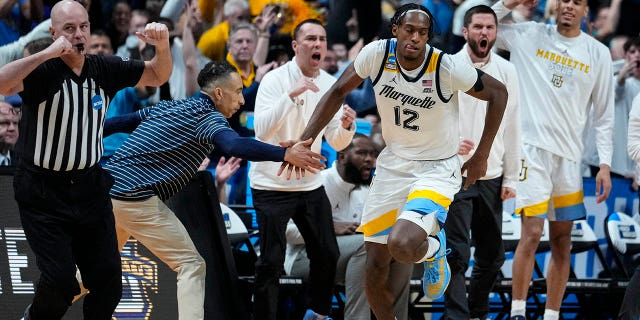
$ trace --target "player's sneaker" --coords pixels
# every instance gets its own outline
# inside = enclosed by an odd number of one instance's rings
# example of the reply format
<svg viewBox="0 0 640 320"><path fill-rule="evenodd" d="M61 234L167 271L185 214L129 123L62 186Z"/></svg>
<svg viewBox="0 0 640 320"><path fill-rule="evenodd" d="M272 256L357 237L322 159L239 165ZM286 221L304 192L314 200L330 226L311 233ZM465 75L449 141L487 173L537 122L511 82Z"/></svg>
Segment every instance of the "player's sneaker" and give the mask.
<svg viewBox="0 0 640 320"><path fill-rule="evenodd" d="M310 309L307 309L307 310L303 318L303 320L320 320L319 315ZM333 319L327 316L323 319L325 320L331 320Z"/></svg>
<svg viewBox="0 0 640 320"><path fill-rule="evenodd" d="M446 239L445 230L441 228L441 231L436 235L440 243L440 248L432 258L427 259L424 263L424 272L422 280L423 286L423 291L425 296L433 300L438 299L442 297L450 282L450 268L445 255L449 254L450 250L446 248Z"/></svg>

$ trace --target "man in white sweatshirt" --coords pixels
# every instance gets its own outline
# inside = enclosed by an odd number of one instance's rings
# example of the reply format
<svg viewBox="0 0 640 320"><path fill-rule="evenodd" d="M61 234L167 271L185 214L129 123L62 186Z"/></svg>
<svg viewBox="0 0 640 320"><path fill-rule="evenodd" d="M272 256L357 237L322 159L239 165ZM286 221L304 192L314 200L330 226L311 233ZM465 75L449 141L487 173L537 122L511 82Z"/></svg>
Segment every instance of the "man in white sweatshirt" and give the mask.
<svg viewBox="0 0 640 320"><path fill-rule="evenodd" d="M516 185L518 178L521 142L520 137L520 122L518 100L519 91L517 73L514 65L491 51L497 37L497 18L493 10L485 5L478 5L470 8L465 14L462 32L467 44L454 56L459 59L490 75L506 85L508 93L508 101L504 116L491 148L487 164L487 173L466 190L461 189L456 195L449 208L449 213L444 227L451 252L447 257L451 270L451 282L445 293L445 319L486 319L489 312L489 296L505 257L502 239L502 201L516 196ZM461 145L460 153L465 161L469 159L473 153L473 147L480 141L484 127L484 121L487 111L486 102L475 98L463 92L458 92ZM473 272L468 290L465 284L465 273L469 265L471 238L475 244Z"/></svg>
<svg viewBox="0 0 640 320"><path fill-rule="evenodd" d="M285 232L289 219L293 219L305 239L307 252L310 262L310 301L306 319L322 319L330 312L332 295L339 252L333 228L331 206L324 190L320 175L309 172L299 180L293 180L277 175L280 162L251 163L249 175L253 198L259 224L261 253L256 265L254 308L256 318L276 320L279 277L282 273L286 244ZM280 141L295 140L301 135L320 99L336 80L332 76L320 69L327 47L325 29L319 21L311 19L301 22L295 29L292 44L295 56L291 61L265 75L258 90L254 113L254 125L256 138L261 141L277 145ZM320 154L322 135L335 150L341 150L348 146L355 132L355 127L352 123L356 112L344 105L343 111L335 116L314 140L311 149Z"/></svg>
<svg viewBox="0 0 640 320"><path fill-rule="evenodd" d="M525 319L527 294L534 265L535 252L541 237L545 217L549 220L549 235L551 246L551 258L547 271L547 295L544 320L558 319L570 268L571 230L575 219L583 219L586 215L583 199L582 179L580 163L583 152L582 135L590 109L593 115L592 123L596 133L595 140L600 161L600 169L596 177L596 200L599 204L608 197L611 187L610 173L614 96L611 72L611 58L608 48L580 30L581 19L588 13L587 0L558 0L556 11L557 26L531 22L500 25L496 47L511 51L510 61L517 67L521 90L523 157L519 183L517 189L516 211L522 215L522 235L514 256L511 319ZM535 0L504 0L495 4L493 8L500 20L519 4L535 5Z"/></svg>

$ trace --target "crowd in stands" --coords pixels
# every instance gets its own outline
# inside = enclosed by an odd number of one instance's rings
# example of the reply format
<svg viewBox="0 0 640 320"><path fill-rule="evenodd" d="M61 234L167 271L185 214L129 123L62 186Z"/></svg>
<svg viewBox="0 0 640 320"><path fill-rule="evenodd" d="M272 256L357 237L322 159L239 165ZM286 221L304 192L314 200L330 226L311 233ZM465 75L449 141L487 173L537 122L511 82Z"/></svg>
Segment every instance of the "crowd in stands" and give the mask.
<svg viewBox="0 0 640 320"><path fill-rule="evenodd" d="M287 81L281 71L270 73L299 57L301 48L292 47L297 24L308 19L318 19L326 30L327 51L319 67L333 78L326 80L327 88L352 64L359 52L371 41L390 37L390 20L397 7L410 2L425 5L433 15L434 34L429 44L450 54L456 54L465 46L464 17L467 10L478 5L493 5L495 0L389 0L375 1L353 0L186 0L78 0L88 11L92 37L86 49L87 54L151 61L156 55L155 47L140 40L136 33L143 32L148 22L166 24L173 63L169 80L159 86L139 85L120 89L109 103L106 119L123 116L156 105L162 101L187 99L199 95L198 73L211 61L225 60L236 69L242 81L243 104L227 120L230 127L242 137L255 137L277 143L269 132L280 130L283 122L299 131L304 127L300 119L274 113L265 116L264 105L278 103L280 92L273 93L276 81ZM347 313L355 319L368 319L369 310L362 283L365 266L363 236L355 232L359 225L366 186L371 180L377 156L385 147L371 79L366 80L345 99L346 108L335 118L334 137L325 139L339 149L337 153L329 146L323 155L335 160L316 182L325 186L333 214L333 221L326 221L335 229L341 256L329 257L325 263L338 264L337 278L347 289ZM640 167L629 155L627 147L629 117L634 100L638 103L640 92L640 2L620 0L588 0L589 13L582 22L581 30L609 48L613 65L612 74L615 96L611 176L624 179L637 190L640 179ZM56 0L0 0L0 66L43 50L53 43L49 30L51 25L50 14ZM283 190L271 182L264 172L276 173L277 166L264 163L258 165L222 152L217 147L202 164L201 169L209 168L216 175L222 203L246 204L249 177L272 188L258 193L257 207L262 211L276 210L268 204ZM19 134L19 122L22 115L22 98L16 95L0 96L0 166L15 166L20 156L14 150ZM305 243L294 224L278 220L287 240L285 272L305 278L309 276L309 257L304 253ZM555 25L556 0L539 0L535 6L521 4L500 22L518 23L532 21ZM592 122L588 122L583 133L584 148L583 161L585 176L596 176L600 162ZM104 153L100 163L105 166L131 134L115 133L104 137ZM307 98L289 95L298 106L316 102L321 96ZM406 306L408 287L394 289L401 296L400 303ZM398 266L396 272L401 277L408 277L411 271ZM496 48L492 51L508 60L510 52ZM357 114L357 119L345 122L339 115ZM299 84L306 90L317 92L313 84ZM357 123L364 125L349 144ZM266 271L268 277L275 277L279 270ZM263 268L277 268L263 261ZM273 312L267 305L259 311ZM318 59L311 50L308 59ZM284 255L285 247L275 250ZM274 294L266 288L263 295ZM407 315L401 308L396 314Z"/></svg>

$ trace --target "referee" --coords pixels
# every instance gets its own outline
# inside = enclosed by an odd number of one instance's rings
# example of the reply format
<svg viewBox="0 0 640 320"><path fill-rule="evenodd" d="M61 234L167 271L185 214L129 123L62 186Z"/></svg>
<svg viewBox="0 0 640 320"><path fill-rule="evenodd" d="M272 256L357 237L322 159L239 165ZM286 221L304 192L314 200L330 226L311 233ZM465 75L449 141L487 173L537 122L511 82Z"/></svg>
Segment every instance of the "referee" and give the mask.
<svg viewBox="0 0 640 320"><path fill-rule="evenodd" d="M121 269L109 191L113 181L110 175L96 164L103 152L102 141L103 123L109 101L119 89L136 85L158 86L168 80L172 66L166 25L149 23L139 36L140 40L156 47L156 56L151 62L123 61L119 58L83 54L90 36L88 15L83 5L69 0L55 3L51 11L51 33L54 43L41 52L10 63L0 68L0 94L7 95L20 92L24 105L17 148L21 156L14 179L14 187L25 235L36 257L41 274L32 303L25 313L25 319L61 319L74 297L80 290L75 276L77 264L85 286L91 292L84 298L84 319L110 319L121 296Z"/></svg>

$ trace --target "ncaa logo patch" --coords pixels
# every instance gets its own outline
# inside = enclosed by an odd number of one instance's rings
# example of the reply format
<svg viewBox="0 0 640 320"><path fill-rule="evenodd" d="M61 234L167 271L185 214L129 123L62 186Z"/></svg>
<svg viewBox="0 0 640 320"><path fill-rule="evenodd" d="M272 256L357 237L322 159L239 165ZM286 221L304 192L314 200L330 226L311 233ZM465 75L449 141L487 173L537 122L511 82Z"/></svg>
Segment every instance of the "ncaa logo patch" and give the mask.
<svg viewBox="0 0 640 320"><path fill-rule="evenodd" d="M92 107L94 110L98 110L102 108L104 104L103 98L99 95L95 95L92 99Z"/></svg>
<svg viewBox="0 0 640 320"><path fill-rule="evenodd" d="M386 71L397 72L396 56L392 53L390 53L387 58L384 69Z"/></svg>

